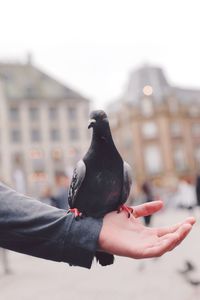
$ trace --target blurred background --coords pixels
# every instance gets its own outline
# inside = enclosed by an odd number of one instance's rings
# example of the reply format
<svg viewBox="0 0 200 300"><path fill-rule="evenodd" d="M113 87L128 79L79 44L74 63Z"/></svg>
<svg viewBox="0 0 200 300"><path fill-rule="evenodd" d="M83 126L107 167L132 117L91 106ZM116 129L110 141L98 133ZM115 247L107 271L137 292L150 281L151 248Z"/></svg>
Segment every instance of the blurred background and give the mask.
<svg viewBox="0 0 200 300"><path fill-rule="evenodd" d="M20 191L48 204L67 209L67 191L75 164L86 152L90 143L91 134L87 128L89 114L92 109L104 109L108 114L115 143L124 159L133 167L134 184L128 202L133 205L161 198L166 203L163 211L152 218L143 219L147 226L160 226L178 222L191 213L197 217L197 224L190 236L178 249L163 258L141 262L117 258L114 266L103 268L94 265L91 271L75 268L18 254L1 249L0 299L64 299L148 299L199 299L200 291L199 233L200 177L200 70L198 30L200 25L198 1L168 1L164 3L157 0L128 1L66 0L49 1L27 0L8 1L0 0L0 180Z"/></svg>

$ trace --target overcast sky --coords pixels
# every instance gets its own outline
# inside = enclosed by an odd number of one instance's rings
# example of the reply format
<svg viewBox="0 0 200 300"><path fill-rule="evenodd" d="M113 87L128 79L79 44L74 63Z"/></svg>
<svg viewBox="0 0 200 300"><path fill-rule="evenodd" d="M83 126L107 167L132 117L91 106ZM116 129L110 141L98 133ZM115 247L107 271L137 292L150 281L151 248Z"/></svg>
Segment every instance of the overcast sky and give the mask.
<svg viewBox="0 0 200 300"><path fill-rule="evenodd" d="M157 0L37 0L0 0L0 60L17 60L25 61L27 52L32 52L34 63L58 79L81 92L95 101L95 106L101 108L109 101L116 99L122 94L127 83L130 71L144 63L155 64L163 67L170 82L179 86L200 88L200 0L169 0L165 1Z"/></svg>

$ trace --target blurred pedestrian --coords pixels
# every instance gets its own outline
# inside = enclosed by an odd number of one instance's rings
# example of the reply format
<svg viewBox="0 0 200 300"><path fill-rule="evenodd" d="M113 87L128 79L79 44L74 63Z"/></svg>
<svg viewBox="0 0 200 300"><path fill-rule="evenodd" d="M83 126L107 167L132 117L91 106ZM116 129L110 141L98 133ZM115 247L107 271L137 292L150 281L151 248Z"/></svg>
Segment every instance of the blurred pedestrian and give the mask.
<svg viewBox="0 0 200 300"><path fill-rule="evenodd" d="M19 193L25 194L26 192L26 182L24 173L18 166L18 168L14 170L13 175L12 174L14 187Z"/></svg>
<svg viewBox="0 0 200 300"><path fill-rule="evenodd" d="M52 205L58 208L68 210L69 206L68 201L68 195L69 183L69 179L65 172L57 172L55 177L56 185L56 191L55 195L51 198L52 200Z"/></svg>
<svg viewBox="0 0 200 300"><path fill-rule="evenodd" d="M193 209L196 206L197 202L195 190L194 184L193 186L189 181L184 178L182 178L179 183L178 185L177 196L177 201L178 207L183 208L185 208L189 210Z"/></svg>
<svg viewBox="0 0 200 300"><path fill-rule="evenodd" d="M40 201L44 203L49 205L53 205L53 195L51 187L48 185L46 185L42 190L40 198Z"/></svg>
<svg viewBox="0 0 200 300"><path fill-rule="evenodd" d="M197 205L200 206L200 173L197 177L196 182L196 193L197 201Z"/></svg>
<svg viewBox="0 0 200 300"><path fill-rule="evenodd" d="M154 200L153 194L153 190L150 182L149 181L145 181L142 185L142 188L141 186L144 196L144 202L150 202ZM152 215L147 215L149 216L144 216L145 225L148 226L150 226Z"/></svg>

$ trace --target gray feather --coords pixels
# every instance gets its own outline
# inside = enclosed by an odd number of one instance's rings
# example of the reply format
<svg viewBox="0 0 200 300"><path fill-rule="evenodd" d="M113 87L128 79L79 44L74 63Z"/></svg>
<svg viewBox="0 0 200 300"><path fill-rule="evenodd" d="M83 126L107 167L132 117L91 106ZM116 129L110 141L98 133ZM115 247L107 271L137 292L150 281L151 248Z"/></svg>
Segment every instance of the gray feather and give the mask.
<svg viewBox="0 0 200 300"><path fill-rule="evenodd" d="M69 190L68 197L68 201L71 208L75 207L74 206L74 205L78 190L79 190L83 181L85 177L86 171L86 166L83 160L80 160L77 164L75 169L74 170L72 179Z"/></svg>
<svg viewBox="0 0 200 300"><path fill-rule="evenodd" d="M132 171L130 165L126 162L124 160L123 169L123 182L122 197L122 201L124 204L127 200L129 196L132 183Z"/></svg>

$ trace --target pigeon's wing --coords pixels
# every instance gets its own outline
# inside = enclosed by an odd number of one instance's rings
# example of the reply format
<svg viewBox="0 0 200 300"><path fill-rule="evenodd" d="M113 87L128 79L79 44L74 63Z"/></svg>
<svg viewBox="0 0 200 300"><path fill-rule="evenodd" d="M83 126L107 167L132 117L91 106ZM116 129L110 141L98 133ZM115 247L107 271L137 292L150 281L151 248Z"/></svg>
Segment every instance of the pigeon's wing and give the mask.
<svg viewBox="0 0 200 300"><path fill-rule="evenodd" d="M122 197L122 203L125 203L127 200L129 196L132 183L132 172L131 168L128 163L124 161L123 166L123 180Z"/></svg>
<svg viewBox="0 0 200 300"><path fill-rule="evenodd" d="M75 169L74 170L72 179L69 190L68 195L68 199L69 205L72 209L74 207L77 194L85 177L86 170L86 166L83 160L80 160L77 164Z"/></svg>

